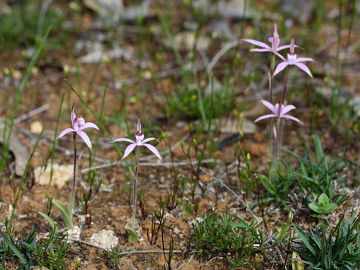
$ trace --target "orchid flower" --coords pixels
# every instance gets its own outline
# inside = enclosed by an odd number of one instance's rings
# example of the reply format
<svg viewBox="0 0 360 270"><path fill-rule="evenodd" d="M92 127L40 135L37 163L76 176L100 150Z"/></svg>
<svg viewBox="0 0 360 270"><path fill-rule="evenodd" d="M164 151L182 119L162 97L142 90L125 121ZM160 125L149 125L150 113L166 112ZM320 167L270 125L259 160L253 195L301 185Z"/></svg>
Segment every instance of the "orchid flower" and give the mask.
<svg viewBox="0 0 360 270"><path fill-rule="evenodd" d="M281 110L279 104L276 104L275 106L269 102L264 100L261 100L261 101L265 107L266 106L272 113L261 116L254 121L257 122L264 119L271 118L285 118L290 119L299 123L302 125L303 124L299 119L288 114L291 110L295 109L295 106L291 105L285 105L287 106L281 105Z"/></svg>
<svg viewBox="0 0 360 270"><path fill-rule="evenodd" d="M275 54L281 58L283 58L278 52L285 49L290 48L290 45L286 45L280 46L280 39L279 35L277 31L277 26L275 22L274 25L274 29L273 36L268 38L268 39L271 44L271 46L263 42L251 39L245 39L243 40L254 45L260 47L260 48L251 49L250 51L255 52L271 52Z"/></svg>
<svg viewBox="0 0 360 270"><path fill-rule="evenodd" d="M162 160L162 158L158 150L152 145L147 143L148 142L153 140L157 140L158 139L152 137L148 138L144 138L144 136L142 132L142 126L140 120L141 119L138 119L137 128L137 132L135 135L135 141L132 140L127 138L119 138L112 141L111 143L118 142L127 142L131 143L125 150L122 160L126 158L136 147L140 146L144 146L148 148L153 154L161 160Z"/></svg>
<svg viewBox="0 0 360 270"><path fill-rule="evenodd" d="M291 53L287 54L287 58L286 60L282 57L281 57L284 61L278 64L274 72L273 76L275 76L283 70L289 65L294 65L296 66L308 74L311 78L313 77L311 72L309 68L302 62L304 62L315 61L311 58L305 57L299 57L299 59L295 53L295 49L296 45L295 44L294 39L291 40L290 48L290 52Z"/></svg>
<svg viewBox="0 0 360 270"><path fill-rule="evenodd" d="M99 130L98 126L95 124L91 122L85 122L84 118L80 117L77 117L74 111L75 110L72 110L71 115L72 128L67 128L61 132L59 136L58 135L58 139L71 132L75 132L78 136L79 135L89 148L89 149L93 148L90 140L86 133L82 130L89 128L94 128L98 130Z"/></svg>

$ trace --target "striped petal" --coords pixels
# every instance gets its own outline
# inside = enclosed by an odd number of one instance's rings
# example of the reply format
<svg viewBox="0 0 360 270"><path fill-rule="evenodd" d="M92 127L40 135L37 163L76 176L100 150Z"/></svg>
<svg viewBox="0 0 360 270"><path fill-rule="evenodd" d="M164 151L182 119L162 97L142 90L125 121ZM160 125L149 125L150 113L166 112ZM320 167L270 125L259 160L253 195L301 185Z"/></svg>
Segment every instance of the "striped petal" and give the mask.
<svg viewBox="0 0 360 270"><path fill-rule="evenodd" d="M245 39L243 40L251 44L267 49L271 49L271 47L265 43L263 42L250 39Z"/></svg>
<svg viewBox="0 0 360 270"><path fill-rule="evenodd" d="M161 160L162 160L162 158L159 152L153 145L147 144L146 143L141 145L146 147L155 155Z"/></svg>
<svg viewBox="0 0 360 270"><path fill-rule="evenodd" d="M274 72L273 77L275 76L283 70L288 66L288 62L282 62L278 64Z"/></svg>
<svg viewBox="0 0 360 270"><path fill-rule="evenodd" d="M268 118L277 117L275 114L266 114L268 115L264 115L257 118L254 122L256 123L257 122Z"/></svg>
<svg viewBox="0 0 360 270"><path fill-rule="evenodd" d="M297 58L297 61L300 62L313 62L315 61L311 58L305 57L304 57Z"/></svg>
<svg viewBox="0 0 360 270"><path fill-rule="evenodd" d="M281 118L286 118L297 122L302 125L303 125L303 122L302 122L297 118L290 115L282 115Z"/></svg>
<svg viewBox="0 0 360 270"><path fill-rule="evenodd" d="M90 140L88 136L85 132L79 130L75 132L79 135L89 148L90 150L92 147L92 145Z"/></svg>
<svg viewBox="0 0 360 270"><path fill-rule="evenodd" d="M288 105L284 107L283 106L281 113L281 115L284 115L291 111L291 110L296 109L296 107L292 105Z"/></svg>
<svg viewBox="0 0 360 270"><path fill-rule="evenodd" d="M143 142L140 143L146 143L153 140L159 141L155 138L153 137L149 137L151 138L147 138L141 141Z"/></svg>
<svg viewBox="0 0 360 270"><path fill-rule="evenodd" d="M275 114L277 114L277 111L276 106L275 106L269 102L264 100L261 100L261 101L263 104L265 106L271 111Z"/></svg>
<svg viewBox="0 0 360 270"><path fill-rule="evenodd" d="M75 130L71 128L67 128L61 132L57 138L58 139L71 132L74 132Z"/></svg>
<svg viewBox="0 0 360 270"><path fill-rule="evenodd" d="M272 52L270 51L272 50L263 48L261 49L250 49L251 52Z"/></svg>
<svg viewBox="0 0 360 270"><path fill-rule="evenodd" d="M112 141L111 142L111 143L120 142L126 142L133 143L134 145L135 141L132 140L127 138L118 138Z"/></svg>
<svg viewBox="0 0 360 270"><path fill-rule="evenodd" d="M122 158L122 160L126 158L135 148L137 146L134 142L133 144L128 145L126 149L125 150L124 154Z"/></svg>
<svg viewBox="0 0 360 270"><path fill-rule="evenodd" d="M83 130L87 128L94 128L98 130L99 130L98 126L95 124L91 122L87 122L82 126L81 125L80 130Z"/></svg>
<svg viewBox="0 0 360 270"><path fill-rule="evenodd" d="M312 74L310 70L305 64L301 63L297 63L293 64L295 65L299 68L305 72L312 78L313 78Z"/></svg>

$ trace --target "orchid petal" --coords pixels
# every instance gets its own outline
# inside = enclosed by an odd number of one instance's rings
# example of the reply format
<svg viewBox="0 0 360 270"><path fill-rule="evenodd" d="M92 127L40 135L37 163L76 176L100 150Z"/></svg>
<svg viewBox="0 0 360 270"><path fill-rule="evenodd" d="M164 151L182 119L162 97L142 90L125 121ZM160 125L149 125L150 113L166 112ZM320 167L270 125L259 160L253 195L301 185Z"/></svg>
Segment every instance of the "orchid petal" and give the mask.
<svg viewBox="0 0 360 270"><path fill-rule="evenodd" d="M263 48L261 49L250 49L250 52L271 52L271 49Z"/></svg>
<svg viewBox="0 0 360 270"><path fill-rule="evenodd" d="M275 76L283 70L288 66L288 62L282 62L278 64L274 72L273 77Z"/></svg>
<svg viewBox="0 0 360 270"><path fill-rule="evenodd" d="M147 138L141 141L143 142L140 143L146 143L153 140L157 140L158 141L156 138L150 137L151 138Z"/></svg>
<svg viewBox="0 0 360 270"><path fill-rule="evenodd" d="M58 139L71 132L74 132L75 130L71 128L67 128L61 132L57 138Z"/></svg>
<svg viewBox="0 0 360 270"><path fill-rule="evenodd" d="M289 105L285 106L283 109L282 107L281 116L286 114L292 110L297 108L296 107L292 105Z"/></svg>
<svg viewBox="0 0 360 270"><path fill-rule="evenodd" d="M260 41L249 39L245 39L243 40L251 44L267 49L271 49L271 47L265 43Z"/></svg>
<svg viewBox="0 0 360 270"><path fill-rule="evenodd" d="M285 62L286 62L286 59L280 54L276 52L273 53L278 56L280 58Z"/></svg>
<svg viewBox="0 0 360 270"><path fill-rule="evenodd" d="M147 144L146 143L141 145L146 147L161 160L162 160L162 158L159 152L153 145Z"/></svg>
<svg viewBox="0 0 360 270"><path fill-rule="evenodd" d="M295 52L295 39L291 39L290 48L290 54L294 54Z"/></svg>
<svg viewBox="0 0 360 270"><path fill-rule="evenodd" d="M281 118L285 118L290 119L299 123L302 125L303 125L303 122L302 122L297 118L290 115L282 115Z"/></svg>
<svg viewBox="0 0 360 270"><path fill-rule="evenodd" d="M111 143L120 142L128 142L134 144L135 144L135 141L132 140L127 138L118 138L112 141L111 142Z"/></svg>
<svg viewBox="0 0 360 270"><path fill-rule="evenodd" d="M126 158L135 148L137 146L134 142L133 144L128 145L126 149L125 150L124 154L122 158L122 160Z"/></svg>
<svg viewBox="0 0 360 270"><path fill-rule="evenodd" d="M295 65L299 68L305 72L312 78L313 78L312 74L310 70L305 64L301 63L297 63L293 64Z"/></svg>
<svg viewBox="0 0 360 270"><path fill-rule="evenodd" d="M290 47L290 45L281 45L283 46L279 46L277 49L277 51L280 51L285 49L289 49Z"/></svg>
<svg viewBox="0 0 360 270"><path fill-rule="evenodd" d="M264 115L259 117L254 121L255 123L262 120L273 117L277 117L277 115L273 114L266 114L268 115Z"/></svg>
<svg viewBox="0 0 360 270"><path fill-rule="evenodd" d="M311 62L309 61L313 62L315 61L311 58L305 57L301 57L296 59L298 60L296 61L301 62Z"/></svg>
<svg viewBox="0 0 360 270"><path fill-rule="evenodd" d="M276 106L275 106L269 102L264 100L261 100L261 101L263 104L265 106L271 111L275 114L277 114L277 111Z"/></svg>
<svg viewBox="0 0 360 270"><path fill-rule="evenodd" d="M73 124L76 117L76 113L75 115L74 109L71 113L71 121Z"/></svg>
<svg viewBox="0 0 360 270"><path fill-rule="evenodd" d="M81 126L79 130L83 130L87 128L94 128L98 130L99 130L98 126L95 124L91 122L87 122L82 126Z"/></svg>
<svg viewBox="0 0 360 270"><path fill-rule="evenodd" d="M92 145L90 140L88 136L85 132L79 130L75 132L79 135L89 148L90 150L92 147Z"/></svg>
<svg viewBox="0 0 360 270"><path fill-rule="evenodd" d="M279 46L277 50L278 51L285 50L283 49L288 49L292 46L290 45L281 45L283 46ZM295 48L301 48L297 45L294 45Z"/></svg>

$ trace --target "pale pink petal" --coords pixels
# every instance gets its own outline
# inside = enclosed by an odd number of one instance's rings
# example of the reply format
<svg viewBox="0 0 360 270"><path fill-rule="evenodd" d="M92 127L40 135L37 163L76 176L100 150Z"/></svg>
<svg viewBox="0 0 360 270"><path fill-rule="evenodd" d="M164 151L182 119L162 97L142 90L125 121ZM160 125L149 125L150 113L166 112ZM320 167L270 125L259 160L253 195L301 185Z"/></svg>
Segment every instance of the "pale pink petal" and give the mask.
<svg viewBox="0 0 360 270"><path fill-rule="evenodd" d="M150 137L151 138L147 138L143 140L142 139L142 143L146 143L153 140L158 140L156 138Z"/></svg>
<svg viewBox="0 0 360 270"><path fill-rule="evenodd" d="M315 61L311 58L305 57L301 57L296 59L298 60L296 61L301 62L311 62L309 61L313 62Z"/></svg>
<svg viewBox="0 0 360 270"><path fill-rule="evenodd" d="M292 46L290 45L281 45L283 46L279 46L277 50L278 51L285 50L283 49L288 49ZM300 47L298 45L294 45L295 49L296 48Z"/></svg>
<svg viewBox="0 0 360 270"><path fill-rule="evenodd" d="M286 59L280 54L276 52L273 53L275 54L285 62L286 62Z"/></svg>
<svg viewBox="0 0 360 270"><path fill-rule="evenodd" d="M264 49L250 49L251 52L271 52L271 49L267 49L263 48Z"/></svg>
<svg viewBox="0 0 360 270"><path fill-rule="evenodd" d="M274 72L273 76L275 76L283 70L288 66L288 62L282 62L278 64Z"/></svg>
<svg viewBox="0 0 360 270"><path fill-rule="evenodd" d="M75 132L79 135L89 148L90 150L92 147L92 145L90 140L87 134L82 131L79 130Z"/></svg>
<svg viewBox="0 0 360 270"><path fill-rule="evenodd" d="M118 138L112 141L111 142L111 143L118 142L126 142L133 143L134 145L135 141L132 140L127 138Z"/></svg>
<svg viewBox="0 0 360 270"><path fill-rule="evenodd" d="M71 128L67 128L61 132L57 138L58 139L71 132L74 132L75 130Z"/></svg>
<svg viewBox="0 0 360 270"><path fill-rule="evenodd" d="M249 43L263 48L270 49L271 49L271 47L265 43L260 41L249 39L245 39L243 40Z"/></svg>
<svg viewBox="0 0 360 270"><path fill-rule="evenodd" d="M281 45L283 46L279 46L277 49L277 51L280 51L285 49L289 49L290 47L290 45Z"/></svg>
<svg viewBox="0 0 360 270"><path fill-rule="evenodd" d="M288 115L282 115L281 118L285 118L290 119L299 123L302 125L303 125L303 121L302 123L298 118Z"/></svg>
<svg viewBox="0 0 360 270"><path fill-rule="evenodd" d="M254 121L255 123L262 120L273 117L278 117L274 114L266 114L268 115L264 115L259 117Z"/></svg>
<svg viewBox="0 0 360 270"><path fill-rule="evenodd" d="M295 65L299 68L305 72L312 78L313 78L312 74L310 70L305 64L301 63L297 63L293 64Z"/></svg>
<svg viewBox="0 0 360 270"><path fill-rule="evenodd" d="M291 39L290 48L290 54L295 54L295 39Z"/></svg>
<svg viewBox="0 0 360 270"><path fill-rule="evenodd" d="M73 124L76 117L75 113L74 112L73 110L71 113L71 121Z"/></svg>
<svg viewBox="0 0 360 270"><path fill-rule="evenodd" d="M137 146L134 142L133 144L128 145L126 149L125 150L124 154L122 158L122 160L126 158L135 148Z"/></svg>
<svg viewBox="0 0 360 270"><path fill-rule="evenodd" d="M281 112L281 115L284 115L294 109L296 109L296 107L292 105L288 105L284 107Z"/></svg>
<svg viewBox="0 0 360 270"><path fill-rule="evenodd" d="M153 145L148 144L144 143L146 144L141 144L146 147L161 160L162 160L162 158L159 152Z"/></svg>
<svg viewBox="0 0 360 270"><path fill-rule="evenodd" d="M270 111L272 111L275 115L277 112L276 106L275 106L269 102L264 100L261 100L261 101L265 107L266 106Z"/></svg>
<svg viewBox="0 0 360 270"><path fill-rule="evenodd" d="M138 118L137 127L137 132L140 133L142 132L142 127L141 123L140 118Z"/></svg>
<svg viewBox="0 0 360 270"><path fill-rule="evenodd" d="M80 130L83 130L87 128L94 128L98 130L99 130L98 126L95 124L91 122L87 122L82 126L81 125Z"/></svg>

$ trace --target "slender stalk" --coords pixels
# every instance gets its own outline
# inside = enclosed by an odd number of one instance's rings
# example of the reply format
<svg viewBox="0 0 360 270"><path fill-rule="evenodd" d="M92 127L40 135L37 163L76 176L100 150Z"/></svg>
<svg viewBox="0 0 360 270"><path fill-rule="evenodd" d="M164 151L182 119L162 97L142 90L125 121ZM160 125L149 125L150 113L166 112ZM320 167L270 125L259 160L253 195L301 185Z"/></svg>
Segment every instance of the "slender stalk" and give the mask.
<svg viewBox="0 0 360 270"><path fill-rule="evenodd" d="M138 177L140 166L140 164L139 151L138 146L135 150L136 165L134 181L133 180L132 200L133 198L132 211L132 218L133 228L135 232L136 226L136 213L137 195L137 187Z"/></svg>
<svg viewBox="0 0 360 270"><path fill-rule="evenodd" d="M270 148L271 154L271 164L274 164L274 162L277 158L276 157L277 148L275 135L274 132L274 119L271 118L270 123L270 138L271 150ZM275 55L273 55L269 71L268 70L269 89L269 102L272 103L273 103L273 82L274 84L273 75L275 67L276 61Z"/></svg>
<svg viewBox="0 0 360 270"><path fill-rule="evenodd" d="M76 140L77 136L75 132L73 134L73 141L74 153L73 166L74 164L73 171L73 176L72 187L72 191L70 201L71 217L71 221L73 218L75 205L76 193L76 182L77 164L77 151Z"/></svg>

